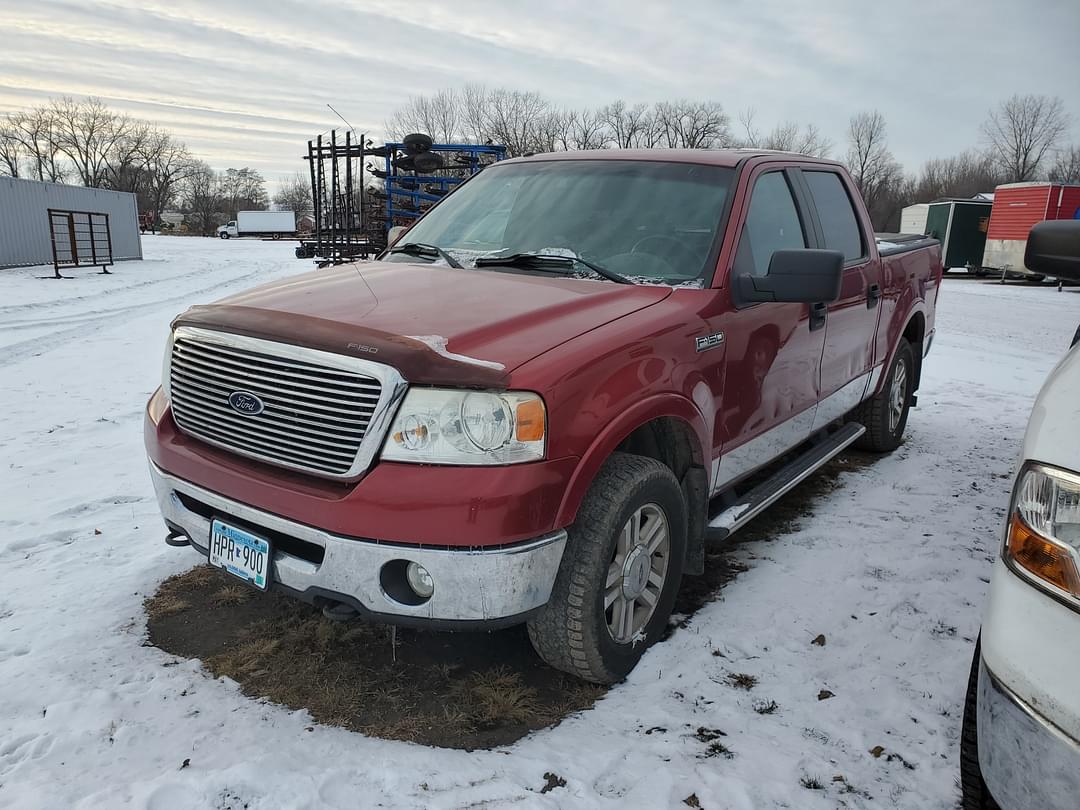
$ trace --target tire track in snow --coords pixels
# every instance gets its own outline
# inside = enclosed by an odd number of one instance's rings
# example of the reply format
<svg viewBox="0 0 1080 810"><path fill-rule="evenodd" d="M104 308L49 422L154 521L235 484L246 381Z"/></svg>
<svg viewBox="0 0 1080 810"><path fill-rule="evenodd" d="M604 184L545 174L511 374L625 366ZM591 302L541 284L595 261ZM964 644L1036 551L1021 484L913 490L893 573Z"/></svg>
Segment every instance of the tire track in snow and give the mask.
<svg viewBox="0 0 1080 810"><path fill-rule="evenodd" d="M65 320L65 324L74 324L47 334L15 343L0 349L0 368L19 362L29 357L43 355L76 338L81 340L116 323L116 316L136 310L142 310L147 314L191 299L193 295L211 293L218 290L249 281L252 277L263 274L264 269L260 268L221 282L150 303L131 305L98 312L78 320Z"/></svg>

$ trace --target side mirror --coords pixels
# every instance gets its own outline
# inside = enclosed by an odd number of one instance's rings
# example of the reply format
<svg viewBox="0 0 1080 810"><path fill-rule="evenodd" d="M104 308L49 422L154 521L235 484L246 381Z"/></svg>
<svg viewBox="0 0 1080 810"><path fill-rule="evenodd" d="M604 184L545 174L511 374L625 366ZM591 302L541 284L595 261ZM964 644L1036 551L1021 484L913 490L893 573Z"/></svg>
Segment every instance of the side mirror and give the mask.
<svg viewBox="0 0 1080 810"><path fill-rule="evenodd" d="M772 254L767 276L740 275L736 279L738 299L747 302L830 303L839 299L842 280L844 257L840 251L813 249L798 249L794 250L777 250Z"/></svg>
<svg viewBox="0 0 1080 810"><path fill-rule="evenodd" d="M387 248L391 247L409 230L408 226L397 225L399 226L394 226L388 231L387 244Z"/></svg>
<svg viewBox="0 0 1080 810"><path fill-rule="evenodd" d="M1029 234L1025 252L1024 263L1029 270L1042 274L1080 282L1080 220L1052 220L1040 222L1033 226Z"/></svg>

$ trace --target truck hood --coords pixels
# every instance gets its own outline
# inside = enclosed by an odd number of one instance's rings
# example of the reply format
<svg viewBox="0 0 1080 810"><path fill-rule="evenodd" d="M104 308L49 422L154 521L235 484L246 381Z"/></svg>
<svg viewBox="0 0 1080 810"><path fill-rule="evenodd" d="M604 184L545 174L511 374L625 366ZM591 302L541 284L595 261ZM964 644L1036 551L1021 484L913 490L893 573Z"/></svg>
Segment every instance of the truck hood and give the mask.
<svg viewBox="0 0 1080 810"><path fill-rule="evenodd" d="M540 276L482 270L462 270L422 264L375 262L319 270L267 284L210 305L196 306L179 316L172 324L208 328L365 358L395 367L411 383L504 388L511 371L531 359L590 330L665 299L672 288L655 285L632 286L546 275Z"/></svg>

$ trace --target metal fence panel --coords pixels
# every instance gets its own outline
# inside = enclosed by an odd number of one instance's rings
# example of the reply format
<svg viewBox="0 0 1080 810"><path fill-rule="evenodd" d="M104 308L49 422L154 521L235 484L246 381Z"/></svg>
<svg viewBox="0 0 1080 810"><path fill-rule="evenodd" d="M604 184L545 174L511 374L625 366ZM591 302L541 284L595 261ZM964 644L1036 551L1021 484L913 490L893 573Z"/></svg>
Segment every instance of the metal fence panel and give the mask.
<svg viewBox="0 0 1080 810"><path fill-rule="evenodd" d="M142 253L135 194L0 176L0 268L33 265L52 265L53 258L48 209L63 209L76 211L108 213L112 240L112 255L114 259L142 259Z"/></svg>

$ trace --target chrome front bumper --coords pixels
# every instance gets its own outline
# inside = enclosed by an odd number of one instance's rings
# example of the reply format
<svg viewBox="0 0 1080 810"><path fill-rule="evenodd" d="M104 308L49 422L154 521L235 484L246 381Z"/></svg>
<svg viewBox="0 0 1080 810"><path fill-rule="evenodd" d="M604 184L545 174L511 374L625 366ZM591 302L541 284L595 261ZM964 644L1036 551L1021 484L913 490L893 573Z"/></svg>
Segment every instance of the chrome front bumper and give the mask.
<svg viewBox="0 0 1080 810"><path fill-rule="evenodd" d="M162 515L171 529L182 531L197 550L206 555L212 517L236 520L258 532L292 538L320 552L321 561L308 560L274 547L271 571L272 588L281 587L306 601L346 604L372 619L396 623L488 627L515 623L548 601L567 538L564 530L506 547L489 550L465 548L458 550L436 549L339 536L242 504L170 475L151 463L150 470ZM384 565L403 560L420 564L430 573L434 584L434 594L423 604L406 604L389 596L381 581Z"/></svg>
<svg viewBox="0 0 1080 810"><path fill-rule="evenodd" d="M1080 791L1080 743L1063 732L1017 696L996 678L980 659L977 720L979 760L983 778L992 796L1002 808L1032 809L1075 807Z"/></svg>

